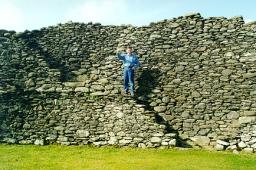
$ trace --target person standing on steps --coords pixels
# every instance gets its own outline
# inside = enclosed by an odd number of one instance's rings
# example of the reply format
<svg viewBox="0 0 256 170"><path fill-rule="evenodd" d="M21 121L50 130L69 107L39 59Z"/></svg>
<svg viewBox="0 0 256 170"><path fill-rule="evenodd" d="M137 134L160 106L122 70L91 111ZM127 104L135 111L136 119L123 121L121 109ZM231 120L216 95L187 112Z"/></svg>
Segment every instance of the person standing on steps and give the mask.
<svg viewBox="0 0 256 170"><path fill-rule="evenodd" d="M120 51L118 51L117 56L117 58L123 62L123 66L124 90L125 94L128 94L129 86L130 83L130 92L131 96L134 96L135 86L134 79L135 73L135 69L141 66L140 65L137 55L133 52L133 51L132 47L127 47L126 52L128 53L120 53Z"/></svg>

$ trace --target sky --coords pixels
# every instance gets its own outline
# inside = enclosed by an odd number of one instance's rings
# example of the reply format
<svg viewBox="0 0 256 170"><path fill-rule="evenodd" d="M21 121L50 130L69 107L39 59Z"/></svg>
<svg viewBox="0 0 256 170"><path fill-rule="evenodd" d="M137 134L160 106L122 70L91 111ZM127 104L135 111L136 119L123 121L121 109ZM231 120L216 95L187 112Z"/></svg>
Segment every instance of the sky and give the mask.
<svg viewBox="0 0 256 170"><path fill-rule="evenodd" d="M71 21L76 22L85 22L83 23L92 22L99 22L104 25L115 25L130 24L136 26L148 25L151 22L156 22L160 20L174 18L193 12L199 12L204 18L211 17L215 17L223 16L227 18L230 18L234 16L243 16L245 22L256 21L256 0L0 0L0 29L12 30L19 31L39 29L48 26Z"/></svg>

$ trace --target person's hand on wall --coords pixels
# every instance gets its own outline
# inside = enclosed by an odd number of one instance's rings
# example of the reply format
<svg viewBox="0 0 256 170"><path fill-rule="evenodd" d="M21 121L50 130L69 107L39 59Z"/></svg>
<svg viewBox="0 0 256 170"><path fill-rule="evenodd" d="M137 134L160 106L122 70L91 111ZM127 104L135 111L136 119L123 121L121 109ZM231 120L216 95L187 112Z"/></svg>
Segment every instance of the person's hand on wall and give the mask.
<svg viewBox="0 0 256 170"><path fill-rule="evenodd" d="M116 52L120 54L125 51L124 50L122 47L121 47L117 47Z"/></svg>

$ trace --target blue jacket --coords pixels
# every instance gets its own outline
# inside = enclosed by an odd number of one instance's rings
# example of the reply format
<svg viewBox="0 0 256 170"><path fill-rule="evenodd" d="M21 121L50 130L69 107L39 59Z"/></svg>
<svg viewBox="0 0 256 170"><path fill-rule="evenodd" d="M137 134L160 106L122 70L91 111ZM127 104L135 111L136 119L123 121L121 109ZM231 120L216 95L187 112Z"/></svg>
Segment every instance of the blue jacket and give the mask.
<svg viewBox="0 0 256 170"><path fill-rule="evenodd" d="M138 68L140 65L139 61L137 56L133 53L130 55L122 53L123 54L118 53L117 55L118 59L123 61L123 64L125 68Z"/></svg>

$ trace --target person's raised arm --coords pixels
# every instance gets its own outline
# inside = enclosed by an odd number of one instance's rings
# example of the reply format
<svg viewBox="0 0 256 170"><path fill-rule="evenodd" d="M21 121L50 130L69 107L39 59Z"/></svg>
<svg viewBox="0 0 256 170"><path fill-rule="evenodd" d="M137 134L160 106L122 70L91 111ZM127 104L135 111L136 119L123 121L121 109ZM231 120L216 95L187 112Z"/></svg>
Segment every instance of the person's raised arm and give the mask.
<svg viewBox="0 0 256 170"><path fill-rule="evenodd" d="M120 52L121 51L117 50L117 54L116 55L118 60L123 60L121 61L125 60L125 54Z"/></svg>

